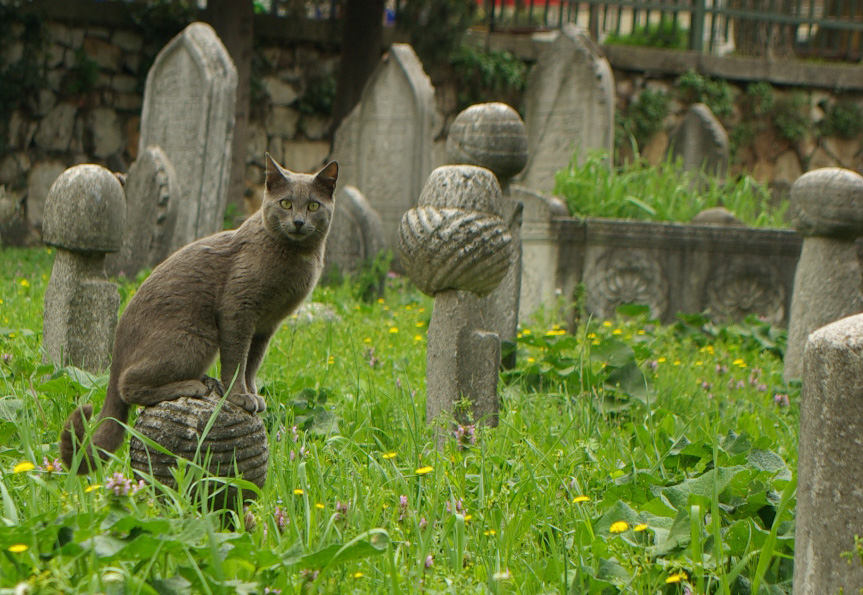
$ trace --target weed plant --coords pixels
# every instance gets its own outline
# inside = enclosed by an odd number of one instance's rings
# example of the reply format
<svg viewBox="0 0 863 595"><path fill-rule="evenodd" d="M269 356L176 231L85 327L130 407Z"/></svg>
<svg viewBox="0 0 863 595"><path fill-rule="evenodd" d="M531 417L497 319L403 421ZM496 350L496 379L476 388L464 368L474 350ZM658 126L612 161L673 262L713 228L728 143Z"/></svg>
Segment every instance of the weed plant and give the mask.
<svg viewBox="0 0 863 595"><path fill-rule="evenodd" d="M747 175L724 183L702 172L685 171L681 163L669 160L658 167L653 167L640 157L617 168L613 166L609 157L601 153L592 153L578 166L574 157L568 168L557 172L554 193L565 199L573 216L680 222L687 222L704 209L722 206L734 213L736 217L748 225L759 227L785 227L784 215L789 203L785 200L777 206L770 205L770 193Z"/></svg>
<svg viewBox="0 0 863 595"><path fill-rule="evenodd" d="M204 513L186 497L197 481L195 464L180 464L177 490L133 478L125 446L98 471L82 477L69 475L56 463L58 430L74 405L102 402L107 377L43 363L40 349L42 303L53 256L45 249L8 249L0 259L0 593L331 593L344 592L553 593L789 593L792 570L798 394L780 381L785 333L753 319L740 325L714 326L701 316L682 317L678 325L662 326L649 320L644 309L627 308L613 321L583 320L579 328L564 330L549 312L521 325L517 367L502 376L500 426L441 426L448 437L440 451L424 414L426 333L433 305L401 279L389 278L384 297L370 304L355 299L349 286L318 288L312 298L328 306L340 319L288 320L276 335L260 374L260 389L266 396L270 457L268 482L248 511L236 509L231 529L213 514ZM120 287L125 304L138 284L125 281Z"/></svg>

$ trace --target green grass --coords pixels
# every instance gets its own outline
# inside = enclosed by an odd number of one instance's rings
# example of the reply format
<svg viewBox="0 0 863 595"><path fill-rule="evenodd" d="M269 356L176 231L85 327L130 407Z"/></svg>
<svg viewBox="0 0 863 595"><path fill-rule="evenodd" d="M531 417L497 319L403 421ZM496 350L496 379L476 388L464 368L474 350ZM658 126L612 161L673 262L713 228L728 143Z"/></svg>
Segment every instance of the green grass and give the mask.
<svg viewBox="0 0 863 595"><path fill-rule="evenodd" d="M341 322L286 323L276 336L259 377L270 408L264 416L271 444L268 482L248 512L257 521L255 529L226 529L215 515L203 513L178 491L151 484L127 495L115 473L131 478L125 446L101 471L80 478L52 468L59 427L74 405L104 399L104 380L40 363L41 307L52 258L44 248L0 252L0 593L12 593L17 583L29 582L33 593L270 593L331 592L570 593L742 593L757 583L772 593L790 593L798 394L780 381L785 334L757 321L717 328L698 316L684 317L677 325L659 326L634 307L613 321L587 321L565 333L548 314L522 324L517 368L502 375L500 427L450 437L439 452L424 419L426 334L433 303L399 279L389 281L384 299L368 305L354 300L350 287L318 288L313 297L336 311ZM195 481L194 467L186 465L186 488ZM125 283L121 290L126 300L136 287Z"/></svg>
<svg viewBox="0 0 863 595"><path fill-rule="evenodd" d="M685 171L680 163L668 161L659 167L653 167L641 158L617 168L612 165L607 155L592 153L580 164L571 163L569 167L557 172L554 192L566 201L572 214L576 216L679 222L688 222L698 213L708 208L723 206L747 225L758 227L787 227L784 218L788 205L787 199L777 206L770 205L770 192L747 175L722 183L715 178L699 172Z"/></svg>

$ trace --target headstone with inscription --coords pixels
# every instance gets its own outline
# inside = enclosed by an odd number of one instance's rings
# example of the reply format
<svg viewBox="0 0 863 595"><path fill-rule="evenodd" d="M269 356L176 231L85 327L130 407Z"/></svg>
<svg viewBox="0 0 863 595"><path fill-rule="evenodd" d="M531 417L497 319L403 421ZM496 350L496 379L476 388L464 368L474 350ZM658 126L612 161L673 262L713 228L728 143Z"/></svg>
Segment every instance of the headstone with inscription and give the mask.
<svg viewBox="0 0 863 595"><path fill-rule="evenodd" d="M233 135L237 73L227 51L211 27L203 23L192 23L166 45L159 53L147 76L140 127L139 154L152 146L159 146L177 173L178 193L175 230L170 245L172 251L194 240L222 229L231 167L231 147ZM136 218L136 213L130 212L130 218Z"/></svg>
<svg viewBox="0 0 863 595"><path fill-rule="evenodd" d="M566 24L557 38L541 55L529 76L525 96L525 123L528 135L529 153L528 163L519 183L531 189L547 192L554 188L555 173L569 165L574 155L579 163L592 151L601 150L609 154L613 153L615 92L613 75L609 64L587 32L573 24Z"/></svg>
<svg viewBox="0 0 863 595"><path fill-rule="evenodd" d="M405 44L392 44L365 86L359 103L344 120L335 133L333 156L340 163L340 182L359 188L381 217L388 248L397 247L398 229L402 215L415 204L431 169L434 111L434 89L418 58L410 46Z"/></svg>
<svg viewBox="0 0 863 595"><path fill-rule="evenodd" d="M132 279L141 269L154 267L170 255L178 200L178 181L173 167L160 147L147 147L130 169L126 179L125 190L128 220L120 252L107 256L106 269L109 275L123 274Z"/></svg>
<svg viewBox="0 0 863 595"><path fill-rule="evenodd" d="M672 159L681 159L685 171L703 172L723 180L728 167L729 161L729 139L726 131L707 105L701 103L690 106L683 120L670 135L667 153Z"/></svg>
<svg viewBox="0 0 863 595"><path fill-rule="evenodd" d="M110 171L98 165L86 164L69 168L51 186L45 208L43 224L43 239L58 250L44 300L43 343L46 359L60 366L72 365L93 372L101 372L109 366L120 302L118 288L107 279L104 266L105 254L120 249L125 221L125 202L120 182Z"/></svg>
<svg viewBox="0 0 863 595"><path fill-rule="evenodd" d="M512 261L512 237L500 211L501 189L495 177L488 169L465 165L451 165L437 168L430 175L416 206L405 213L400 226L400 250L404 269L420 290L436 299L428 333L426 418L428 423L437 423L440 416L451 416L460 423L474 422L496 427L498 420L497 387L501 353L499 336L482 325L479 300L493 291L504 277ZM462 410L458 405L463 398L471 404Z"/></svg>

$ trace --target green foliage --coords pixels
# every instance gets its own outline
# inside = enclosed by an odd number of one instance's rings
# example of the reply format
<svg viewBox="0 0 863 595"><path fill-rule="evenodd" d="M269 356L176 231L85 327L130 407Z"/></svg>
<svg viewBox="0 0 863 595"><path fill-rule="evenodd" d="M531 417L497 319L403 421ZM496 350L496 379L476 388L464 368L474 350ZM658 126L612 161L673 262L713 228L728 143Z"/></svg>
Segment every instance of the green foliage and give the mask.
<svg viewBox="0 0 863 595"><path fill-rule="evenodd" d="M63 91L65 95L70 96L85 95L93 91L97 82L99 73L99 68L98 63L87 55L83 48L78 48L75 52L75 56L74 63L68 72L63 85Z"/></svg>
<svg viewBox="0 0 863 595"><path fill-rule="evenodd" d="M471 0L406 0L399 6L398 26L406 32L414 49L427 71L434 73L447 64L451 56L460 46L464 33L472 24L477 12L477 4Z"/></svg>
<svg viewBox="0 0 863 595"><path fill-rule="evenodd" d="M851 100L839 100L827 106L824 118L821 124L821 133L826 136L833 136L850 139L860 136L863 131L863 108L857 103Z"/></svg>
<svg viewBox="0 0 863 595"><path fill-rule="evenodd" d="M638 46L685 50L688 48L689 30L670 20L664 20L656 25L637 25L630 34L623 35L613 32L606 37L604 43L610 45Z"/></svg>
<svg viewBox="0 0 863 595"><path fill-rule="evenodd" d="M517 106L526 85L528 68L526 64L510 52L505 50L496 50L484 51L472 46L462 45L452 56L451 62L458 81L458 101L460 110L476 103L498 101Z"/></svg>
<svg viewBox="0 0 863 595"><path fill-rule="evenodd" d="M811 130L811 121L809 115L809 101L806 95L800 92L796 92L776 99L773 114L773 122L777 132L780 136L790 142L795 143L803 139L806 134Z"/></svg>
<svg viewBox="0 0 863 595"><path fill-rule="evenodd" d="M362 261L354 274L345 274L333 265L327 273L327 277L323 281L328 285L333 286L346 285L353 298L366 303L370 303L378 299L383 295L385 282L393 260L393 255L391 249L378 253L375 257Z"/></svg>
<svg viewBox="0 0 863 595"><path fill-rule="evenodd" d="M787 202L776 208L770 206L770 193L747 176L723 183L700 172L684 171L681 163L669 161L658 167L652 167L641 158L616 168L612 166L607 155L593 153L580 165L575 165L575 158L568 168L556 173L555 194L564 198L574 216L606 217L628 219L687 222L696 214L707 208L723 206L731 211L746 224L759 227L784 227L784 213L787 208Z"/></svg>
<svg viewBox="0 0 863 595"><path fill-rule="evenodd" d="M748 84L746 91L746 100L741 104L745 112L755 118L762 118L770 114L773 110L775 102L775 95L772 84L764 81Z"/></svg>
<svg viewBox="0 0 863 595"><path fill-rule="evenodd" d="M318 287L313 297L336 312L342 321L286 322L275 335L258 379L268 402L269 477L256 502L220 516L202 511L189 496L203 484L196 464L180 465L176 490L152 481L136 486L124 449L91 476L72 476L54 467L58 429L74 405L103 399L107 377L41 363L41 309L54 253L44 249L5 249L0 265L0 590L45 593L264 593L269 592L646 593L696 593L789 592L792 573L799 393L783 384L781 352L786 333L756 320L721 327L700 316L682 317L679 324L663 326L649 319L646 308L624 307L613 321L584 319L578 329L565 330L552 312L547 323L522 322L517 340L517 366L500 383L500 422L497 428L428 426L424 420L426 345L432 302L400 279L389 279L383 297L371 304L354 299L348 287ZM140 282L122 282L121 294L132 295Z"/></svg>
<svg viewBox="0 0 863 595"><path fill-rule="evenodd" d="M650 89L644 89L633 103L628 107L626 117L622 123L625 130L632 135L639 148L643 148L653 137L656 133L662 130L665 118L669 111L669 102L667 94L662 91L654 91Z"/></svg>
<svg viewBox="0 0 863 595"><path fill-rule="evenodd" d="M691 70L680 76L676 83L686 101L690 103L705 103L718 118L726 118L732 114L734 99L731 86L726 80L716 80Z"/></svg>
<svg viewBox="0 0 863 595"><path fill-rule="evenodd" d="M297 109L304 114L317 114L325 116L329 116L332 112L332 107L336 92L336 79L333 73L325 73L310 79L307 87L297 104Z"/></svg>

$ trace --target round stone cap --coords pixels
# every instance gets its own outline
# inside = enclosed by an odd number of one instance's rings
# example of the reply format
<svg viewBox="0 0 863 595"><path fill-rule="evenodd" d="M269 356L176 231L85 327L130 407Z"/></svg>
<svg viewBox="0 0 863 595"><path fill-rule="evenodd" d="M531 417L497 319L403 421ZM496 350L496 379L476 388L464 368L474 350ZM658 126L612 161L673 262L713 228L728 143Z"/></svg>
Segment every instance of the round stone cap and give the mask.
<svg viewBox="0 0 863 595"><path fill-rule="evenodd" d="M863 176L851 170L840 168L820 168L806 173L799 177L792 186L790 206L793 223L801 234L809 236L823 236L841 238L853 238L863 235Z"/></svg>
<svg viewBox="0 0 863 595"><path fill-rule="evenodd" d="M502 182L518 174L525 166L528 158L528 141L524 123L516 110L504 103L494 102L473 105L462 111L452 123L446 143L447 159L450 163L474 165L490 169Z"/></svg>
<svg viewBox="0 0 863 595"><path fill-rule="evenodd" d="M429 175L418 200L417 206L447 207L478 211L501 215L502 192L497 179L491 171L481 167L469 165L446 165L437 168Z"/></svg>
<svg viewBox="0 0 863 595"><path fill-rule="evenodd" d="M48 244L69 250L95 252L114 252L120 249L125 231L126 206L124 190L115 176L104 167L93 164L84 164L69 168L57 178L49 190L43 216L43 240Z"/></svg>

